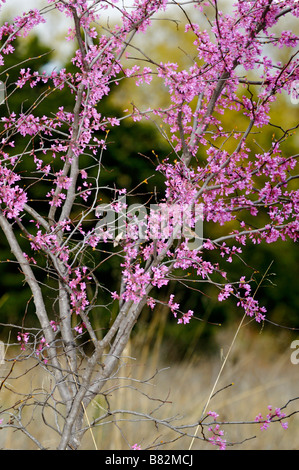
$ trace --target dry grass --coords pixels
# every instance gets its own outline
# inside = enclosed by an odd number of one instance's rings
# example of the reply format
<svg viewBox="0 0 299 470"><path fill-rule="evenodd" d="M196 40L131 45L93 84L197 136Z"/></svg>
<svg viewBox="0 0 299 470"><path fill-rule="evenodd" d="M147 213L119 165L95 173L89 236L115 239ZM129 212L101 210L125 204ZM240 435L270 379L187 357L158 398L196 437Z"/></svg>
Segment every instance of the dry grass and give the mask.
<svg viewBox="0 0 299 470"><path fill-rule="evenodd" d="M107 384L107 395L111 409L128 410L149 414L156 410L155 416L161 419L173 416L178 416L178 423L196 423L199 419L222 365L223 357L229 349L234 333L233 327L229 330L225 330L218 336L219 354L195 354L180 363L173 363L170 357L166 357L161 346L161 338L156 338L154 345L151 338L142 342L143 346L137 350L134 344L129 345L124 354L123 365L116 377ZM299 365L293 365L290 360L291 351L290 344L293 339L297 339L295 333L278 331L276 336L269 335L264 329L260 334L245 326L240 332L218 382L216 391L234 383L216 394L207 408L219 412L219 420L228 421L252 421L258 413L267 414L267 406L281 407L290 399L299 396L298 383ZM135 443L139 443L143 448L168 442L162 449L173 449L188 450L192 441L190 437L177 438L175 433L161 425L156 425L137 416L116 414L86 434L81 445L83 449L125 450ZM260 431L258 424L228 425L224 427L226 441L231 442L246 442L231 448L255 450L263 449L279 450L298 449L299 414L295 414L288 420L290 429L284 430L279 423L273 423L267 431ZM50 377L43 371L33 368L29 374L23 375L24 367L30 367L24 364L18 364L0 392L1 408L6 408L16 402L18 395L34 390L42 395L42 391L50 385ZM32 420L32 409L28 405L28 429L50 448L55 448L58 441L57 435L46 427L38 411ZM6 449L37 449L36 445L22 433L8 428L3 428L0 432L0 447ZM102 415L108 404L100 396L90 407L88 413L89 420ZM192 449L209 449L212 447L201 441L195 440ZM299 400L288 407L289 412L299 409ZM1 366L1 376L5 375L6 364Z"/></svg>

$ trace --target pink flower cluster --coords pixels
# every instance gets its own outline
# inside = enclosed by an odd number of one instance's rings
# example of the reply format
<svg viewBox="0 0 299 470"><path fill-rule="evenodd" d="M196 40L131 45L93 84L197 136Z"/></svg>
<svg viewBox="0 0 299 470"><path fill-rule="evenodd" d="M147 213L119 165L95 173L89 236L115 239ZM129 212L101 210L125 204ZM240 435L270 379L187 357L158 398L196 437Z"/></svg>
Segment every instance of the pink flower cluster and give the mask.
<svg viewBox="0 0 299 470"><path fill-rule="evenodd" d="M273 408L270 404L268 407L269 412L264 419L260 412L257 416L256 415L255 421L261 423L262 423L260 427L261 430L267 430L269 427L270 423L277 421L279 421L284 430L288 428L288 422L284 421L283 423L282 420L286 415L282 412L280 408L275 408L273 411Z"/></svg>
<svg viewBox="0 0 299 470"><path fill-rule="evenodd" d="M209 426L208 430L211 434L212 432L212 436L208 438L209 442L213 445L218 447L220 451L221 450L226 450L226 439L223 438L224 432L224 431L220 429L220 425L218 424L213 425L215 426ZM216 421L219 415L215 412L209 410L208 415L213 417L214 421Z"/></svg>
<svg viewBox="0 0 299 470"><path fill-rule="evenodd" d="M135 450L141 450L141 446L136 443L130 447L132 448L130 449Z"/></svg>
<svg viewBox="0 0 299 470"><path fill-rule="evenodd" d="M2 54L6 55L14 52L16 50L12 44L16 37L26 37L32 29L36 26L40 24L45 23L45 19L40 13L38 9L32 9L21 16L16 16L13 21L10 25L6 22L1 26L0 31L0 39L4 42L1 48L0 59L0 66L4 65L4 58ZM5 40L6 35L7 39Z"/></svg>
<svg viewBox="0 0 299 470"><path fill-rule="evenodd" d="M83 267L82 269L76 268L74 272L74 277L68 283L69 288L70 286L71 292L70 296L71 305L75 314L80 315L80 312L85 310L89 303L87 296L87 288L85 280L86 278L87 268Z"/></svg>
<svg viewBox="0 0 299 470"><path fill-rule="evenodd" d="M14 159L7 156L8 162L6 163L0 161L0 207L3 213L8 219L12 219L18 217L20 213L22 213L24 206L27 201L27 195L25 191L16 183L21 180L21 177L12 170L9 166L14 164ZM7 155L3 154L4 158Z"/></svg>
<svg viewBox="0 0 299 470"><path fill-rule="evenodd" d="M171 294L169 299L168 301L168 305L175 318L177 318L177 317L179 310L180 305L172 300L174 300L174 294ZM186 313L183 313L181 317L178 319L177 323L180 324L188 324L193 316L194 312L193 311L189 309Z"/></svg>
<svg viewBox="0 0 299 470"><path fill-rule="evenodd" d="M24 351L25 351L26 347L27 342L28 344L29 338L29 333L25 332L26 333L20 332L19 332L17 336L17 340L20 342L21 346L21 350Z"/></svg>

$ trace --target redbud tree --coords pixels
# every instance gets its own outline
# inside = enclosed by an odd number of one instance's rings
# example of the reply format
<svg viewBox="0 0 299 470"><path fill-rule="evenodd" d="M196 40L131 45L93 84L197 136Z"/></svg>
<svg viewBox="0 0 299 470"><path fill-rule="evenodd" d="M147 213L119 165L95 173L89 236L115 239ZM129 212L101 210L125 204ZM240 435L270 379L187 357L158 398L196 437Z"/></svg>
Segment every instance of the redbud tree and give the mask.
<svg viewBox="0 0 299 470"><path fill-rule="evenodd" d="M260 243L274 243L279 240L299 240L299 192L296 188L298 156L282 145L298 125L282 130L281 136L266 142L266 147L249 145L253 134L266 132L270 125L271 106L280 95L290 95L295 102L299 77L298 36L283 27L289 17L299 17L299 4L292 0L236 0L227 12L221 11L229 2L211 1L134 0L128 7L116 0L48 0L42 8L28 11L1 26L0 60L2 80L5 85L6 58L15 52L16 41L24 38L38 26L46 28L49 13L55 9L60 21L69 23L66 41L73 42L75 52L70 63L72 67L35 70L17 63L18 79L6 89L2 107L0 161L0 218L1 236L11 251L11 262L16 264L31 292L37 328L26 328L26 318L16 332L20 360L30 356L51 376L51 390L34 401L35 406L52 412L53 420L43 419L44 424L57 432L57 449L78 449L86 431L113 415L105 390L121 363L122 354L145 306L153 311L160 301L159 292L178 276L187 282L210 283L217 289L219 302L234 299L242 317L261 323L267 320L267 309L258 302L250 279L241 271L238 280L230 277L230 267L245 246L258 251ZM164 192L150 195L147 204L129 205L128 197L133 188L105 184L101 178L109 145L109 130L129 120L153 122L169 147L168 157L161 160L153 148L155 171L164 181ZM150 32L156 18L175 18L176 13L185 21L184 34L192 36L191 66L178 66L175 55L162 63L139 47L138 37ZM164 107L146 108L133 104L120 116L103 115L102 101L119 86L132 83L146 87L149 96L156 91L158 82L168 104ZM201 421L180 427L165 419L158 423L182 436L186 435L225 449L226 445L216 412L206 409ZM0 410L1 427L11 426L24 432L42 450L45 444L22 422L22 411L28 401L28 396L16 409ZM165 301L178 329L193 321L198 312L180 306L174 293ZM115 288L100 277L103 252L106 260L117 260L119 277ZM101 392L108 404L103 414L86 425L85 414L89 406ZM280 421L285 426L286 413L269 407L269 415L252 417L265 428L273 421ZM101 306L103 291L111 299L104 307L111 314L108 326L92 315ZM27 89L27 100L21 108L12 108L13 98L22 89ZM103 19L108 6L119 14L115 25ZM57 99L51 102L47 115L40 113L40 104L46 102L55 91ZM59 92L67 93L73 106L67 110L59 100ZM284 49L284 61L275 60L275 50ZM30 93L34 89L40 89L39 98L32 101ZM142 418L157 423L155 416L143 414ZM0 384L5 386L7 375ZM132 441L133 449L140 447ZM209 232L205 227L216 227Z"/></svg>

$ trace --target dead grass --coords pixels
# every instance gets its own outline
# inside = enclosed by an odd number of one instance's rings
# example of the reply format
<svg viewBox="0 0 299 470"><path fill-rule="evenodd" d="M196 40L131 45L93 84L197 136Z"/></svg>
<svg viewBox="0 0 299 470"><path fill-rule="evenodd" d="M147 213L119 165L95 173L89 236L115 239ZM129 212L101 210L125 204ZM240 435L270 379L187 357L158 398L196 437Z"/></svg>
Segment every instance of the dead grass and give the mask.
<svg viewBox="0 0 299 470"><path fill-rule="evenodd" d="M122 369L107 385L106 391L111 410L133 410L137 413L153 414L160 419L177 416L175 423L197 423L219 372L223 359L229 348L234 334L234 326L218 335L219 352L215 355L194 353L182 362L173 363L170 352L166 355L161 345L160 338L144 340L142 347L130 344L124 353ZM269 334L266 328L260 332L246 326L240 332L214 391L222 390L213 397L207 409L217 411L220 421L252 421L258 413L267 414L267 406L280 407L286 404L289 399L299 396L298 381L299 365L292 365L290 358L291 353L290 344L298 336L293 332L276 330L276 334ZM86 432L81 449L126 450L136 442L143 448L169 443L160 449L168 450L174 449L187 450L193 441L190 437L179 437L172 431L143 417L128 414L111 416L91 431ZM298 450L299 414L295 414L288 420L290 429L284 430L279 423L273 423L267 431L260 431L258 424L223 425L227 442L244 442L231 448L239 450ZM42 400L44 390L51 386L51 377L44 371L34 368L24 376L24 367L34 366L30 364L18 363L0 393L1 410L14 405L25 394L34 391ZM27 417L29 430L47 447L55 449L58 441L57 434L45 426L40 412L36 409L35 414L28 400ZM0 448L5 449L37 449L36 445L24 434L11 428L2 428L0 432ZM107 402L99 396L88 409L88 420L102 416L107 407ZM195 439L191 449L210 449L211 445ZM292 412L299 408L299 400L288 407L287 411ZM5 371L11 364L0 365L1 376L5 376Z"/></svg>

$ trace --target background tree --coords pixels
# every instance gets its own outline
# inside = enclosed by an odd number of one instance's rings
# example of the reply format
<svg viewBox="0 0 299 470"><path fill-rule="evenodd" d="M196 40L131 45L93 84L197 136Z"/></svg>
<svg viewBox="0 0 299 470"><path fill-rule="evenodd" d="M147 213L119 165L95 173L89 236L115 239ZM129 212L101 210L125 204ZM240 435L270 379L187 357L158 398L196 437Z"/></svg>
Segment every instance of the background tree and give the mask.
<svg viewBox="0 0 299 470"><path fill-rule="evenodd" d="M55 1L23 14L1 28L1 60L3 80L6 84L5 114L2 118L1 164L0 168L1 230L22 275L31 291L21 327L16 329L16 338L20 345L19 361L31 357L52 376L51 388L41 396L26 396L18 410L2 410L4 426L14 426L26 434L42 449L45 445L28 429L23 412L30 407L40 407L44 423L58 433L57 449L78 448L85 432L114 414L135 412L131 410L111 410L109 402L110 383L122 363L122 356L133 329L145 307L153 311L164 304L182 326L204 318L204 312L181 308L174 291L169 295L168 287L178 282L187 289L214 292L219 302L234 298L241 313L241 324L247 317L261 323L268 321L266 308L258 302L258 286L268 278L268 270L260 276L242 254L244 245L256 252L261 244L288 239L296 243L298 234L297 154L285 142L299 125L295 122L287 129L280 125L280 135L259 142L256 133L270 125L270 110L279 92L293 93L298 79L297 36L290 31L272 32L272 28L288 15L299 16L298 7L289 1L258 0L254 2L235 2L232 14L223 14L217 2L172 3L185 21L185 34L193 36L193 54L190 66L180 66L174 61L161 62L140 47L134 38L150 29L156 14L169 14L166 1L135 1L129 8L113 3L121 16L117 25L101 24L101 13L110 2ZM58 70L42 71L35 60L29 68L17 55L17 39L25 37L35 27L46 23L48 13L54 9L72 22L66 40L75 42L77 49L69 64ZM165 96L165 106L149 109L132 101L124 112L105 106L106 97L128 81L150 86L153 77L160 82ZM128 119L135 124L134 151L146 157L148 169L140 181L125 179L109 162L110 128L121 127L124 134L118 133L116 163L127 170L132 164L124 152ZM181 436L185 435L225 448L226 444L215 412L208 412L209 399L199 422L177 427L169 418L158 423ZM84 419L87 407L100 395L106 400L105 413L86 426ZM255 418L265 427L275 420L285 425L286 413L277 408ZM154 123L167 145L158 140L155 147L144 143L154 128L135 125L143 120ZM283 47L290 51L283 62L274 62L268 50ZM39 326L26 325L26 317L31 308ZM27 99L21 102L17 99L20 90L27 90ZM157 416L142 414L144 419L158 422ZM15 57L13 66L6 62L7 57ZM202 18L208 23L205 31L201 26ZM11 80L11 67L18 75ZM108 260L112 276L107 275ZM237 268L229 269L235 259ZM3 378L1 389L5 383L9 374Z"/></svg>

